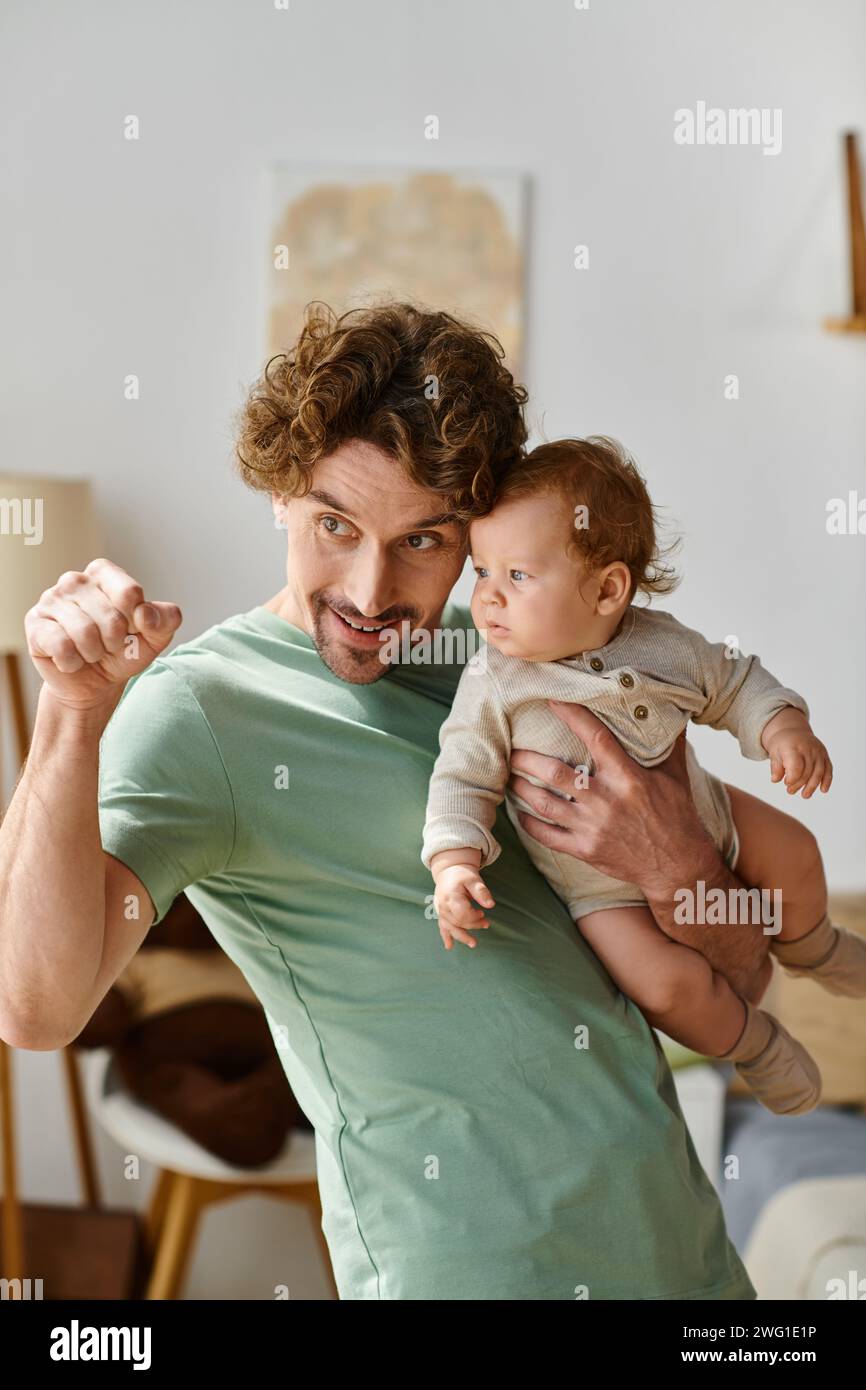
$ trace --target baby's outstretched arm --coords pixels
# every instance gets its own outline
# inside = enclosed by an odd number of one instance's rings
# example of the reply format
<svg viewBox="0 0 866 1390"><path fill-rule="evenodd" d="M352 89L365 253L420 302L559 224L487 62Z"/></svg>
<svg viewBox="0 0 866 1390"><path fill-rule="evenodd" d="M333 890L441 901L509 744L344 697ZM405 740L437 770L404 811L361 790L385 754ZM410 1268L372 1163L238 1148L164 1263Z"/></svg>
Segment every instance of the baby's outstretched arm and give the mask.
<svg viewBox="0 0 866 1390"><path fill-rule="evenodd" d="M779 782L783 777L788 794L793 794L802 789L802 797L808 800L818 788L826 794L831 784L833 773L832 765L826 748L814 734L806 717L801 711L792 707L786 707L773 716L763 728L761 742L771 760L770 773L772 782Z"/></svg>
<svg viewBox="0 0 866 1390"><path fill-rule="evenodd" d="M803 697L794 690L784 686L762 664L757 655L742 655L735 642L711 643L699 632L675 622L670 636L685 639L699 664L700 678L707 699L704 708L692 716L695 722L726 730L737 736L745 757L758 760L769 754L771 762L771 782L784 781L789 795L801 790L807 800L819 788L825 793L830 787L833 769L825 746L816 738L809 724L809 709Z"/></svg>
<svg viewBox="0 0 866 1390"><path fill-rule="evenodd" d="M441 936L446 949L452 949L454 938L473 948L478 942L468 933L479 928L487 928L490 924L483 912L476 904L482 904L486 909L495 906L495 901L480 876L479 869L481 855L478 849L466 848L441 851L432 857L430 867L436 886L434 901Z"/></svg>

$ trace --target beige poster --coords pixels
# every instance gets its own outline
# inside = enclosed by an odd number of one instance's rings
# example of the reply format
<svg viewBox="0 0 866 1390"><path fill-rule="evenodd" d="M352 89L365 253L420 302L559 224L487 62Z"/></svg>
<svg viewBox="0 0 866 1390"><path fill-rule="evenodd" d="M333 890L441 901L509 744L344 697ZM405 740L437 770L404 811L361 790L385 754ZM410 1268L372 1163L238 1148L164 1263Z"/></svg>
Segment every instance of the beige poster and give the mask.
<svg viewBox="0 0 866 1390"><path fill-rule="evenodd" d="M268 314L268 352L277 353L296 338L307 302L322 299L339 312L387 295L458 313L497 335L505 348L510 369L521 376L525 181L519 174L372 168L308 168L278 165L271 172Z"/></svg>

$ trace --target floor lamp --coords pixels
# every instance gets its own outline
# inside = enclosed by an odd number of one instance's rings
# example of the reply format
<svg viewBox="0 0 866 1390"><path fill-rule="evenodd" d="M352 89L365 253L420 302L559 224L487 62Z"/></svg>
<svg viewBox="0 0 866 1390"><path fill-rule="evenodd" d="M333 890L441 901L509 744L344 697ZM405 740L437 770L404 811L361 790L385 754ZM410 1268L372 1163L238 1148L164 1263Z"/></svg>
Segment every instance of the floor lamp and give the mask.
<svg viewBox="0 0 866 1390"><path fill-rule="evenodd" d="M89 482L36 476L0 473L0 730L0 812L4 811L3 740L8 727L15 761L15 778L25 759L30 741L21 672L22 653L27 658L23 618L44 591L68 569L81 569L101 553ZM12 1049L0 1039L0 1154L2 1158L3 1218L2 1228L3 1274L7 1279L22 1279L24 1266L21 1211L18 1187L13 1096ZM88 1203L96 1203L95 1175L75 1058L69 1049L63 1049L80 1167Z"/></svg>

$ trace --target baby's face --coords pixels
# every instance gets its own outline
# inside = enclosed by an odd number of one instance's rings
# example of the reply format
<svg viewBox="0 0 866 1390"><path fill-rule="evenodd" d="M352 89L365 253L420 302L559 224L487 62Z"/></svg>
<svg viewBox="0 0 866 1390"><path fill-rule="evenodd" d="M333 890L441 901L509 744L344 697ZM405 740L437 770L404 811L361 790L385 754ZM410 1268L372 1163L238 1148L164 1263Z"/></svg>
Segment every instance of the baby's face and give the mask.
<svg viewBox="0 0 866 1390"><path fill-rule="evenodd" d="M600 645L594 611L581 594L581 590L591 599L594 586L579 561L568 556L564 544L575 518L566 500L549 494L505 500L488 515L472 523L470 529L470 553L477 581L470 605L475 627L485 631L488 642L504 654L541 662L562 659Z"/></svg>

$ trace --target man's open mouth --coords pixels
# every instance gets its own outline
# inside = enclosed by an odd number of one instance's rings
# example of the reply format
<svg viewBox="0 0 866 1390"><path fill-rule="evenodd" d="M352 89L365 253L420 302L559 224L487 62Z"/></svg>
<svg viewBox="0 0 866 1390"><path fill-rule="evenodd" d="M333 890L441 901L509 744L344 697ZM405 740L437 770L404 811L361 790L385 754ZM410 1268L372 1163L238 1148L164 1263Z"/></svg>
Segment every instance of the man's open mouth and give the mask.
<svg viewBox="0 0 866 1390"><path fill-rule="evenodd" d="M369 626L356 623L338 614L347 625L358 631L369 632L373 632L378 631L388 625L382 624Z"/></svg>
<svg viewBox="0 0 866 1390"><path fill-rule="evenodd" d="M379 646L379 634L386 630L391 631L393 627L392 623L386 622L371 624L347 618L329 605L327 606L345 633L351 633L353 641L373 646Z"/></svg>

